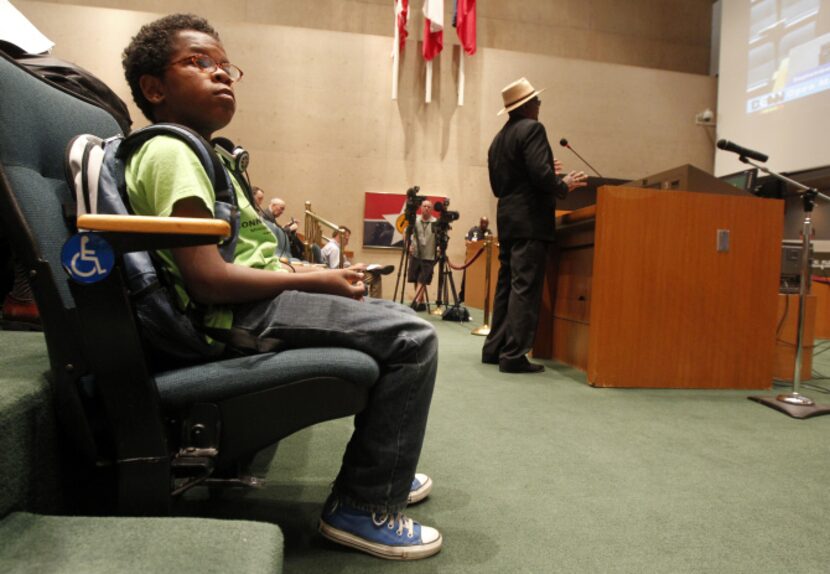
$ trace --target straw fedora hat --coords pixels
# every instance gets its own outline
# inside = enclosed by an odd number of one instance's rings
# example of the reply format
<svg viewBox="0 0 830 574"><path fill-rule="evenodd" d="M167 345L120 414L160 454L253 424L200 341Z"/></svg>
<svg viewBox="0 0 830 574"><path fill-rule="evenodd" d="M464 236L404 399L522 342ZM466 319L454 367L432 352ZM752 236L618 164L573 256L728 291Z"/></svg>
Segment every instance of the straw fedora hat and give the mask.
<svg viewBox="0 0 830 574"><path fill-rule="evenodd" d="M506 86L502 91L502 95L504 104L504 108L496 114L499 115L509 112L521 106L536 96L542 93L546 89L535 90L528 80L523 77Z"/></svg>

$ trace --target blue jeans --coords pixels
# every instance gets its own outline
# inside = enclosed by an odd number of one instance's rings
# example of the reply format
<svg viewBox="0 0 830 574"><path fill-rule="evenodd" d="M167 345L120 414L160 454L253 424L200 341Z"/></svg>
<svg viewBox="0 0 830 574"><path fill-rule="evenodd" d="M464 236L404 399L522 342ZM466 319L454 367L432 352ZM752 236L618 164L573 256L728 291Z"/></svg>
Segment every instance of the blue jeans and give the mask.
<svg viewBox="0 0 830 574"><path fill-rule="evenodd" d="M353 348L372 356L380 365L380 378L371 389L367 407L355 417L355 428L344 455L341 468L333 488L333 495L348 506L372 512L393 513L404 509L421 450L437 369L438 342L433 326L415 315L411 309L390 301L368 298L362 301L331 295L287 291L272 300L234 306L234 325L258 335L281 339L293 348L324 346Z"/></svg>

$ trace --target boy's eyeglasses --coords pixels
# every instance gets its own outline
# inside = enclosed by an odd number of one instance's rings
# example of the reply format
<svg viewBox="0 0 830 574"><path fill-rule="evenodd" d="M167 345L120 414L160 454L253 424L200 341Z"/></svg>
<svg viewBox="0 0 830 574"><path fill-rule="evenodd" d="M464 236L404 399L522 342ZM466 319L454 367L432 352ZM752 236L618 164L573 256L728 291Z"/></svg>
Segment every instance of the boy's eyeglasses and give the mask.
<svg viewBox="0 0 830 574"><path fill-rule="evenodd" d="M222 69L230 78L234 82L238 82L243 76L243 71L238 67L228 62L221 63L217 63L214 59L209 56L201 54L196 54L171 63L171 66L177 64L188 62L197 67L202 71L209 74L213 73L218 68Z"/></svg>

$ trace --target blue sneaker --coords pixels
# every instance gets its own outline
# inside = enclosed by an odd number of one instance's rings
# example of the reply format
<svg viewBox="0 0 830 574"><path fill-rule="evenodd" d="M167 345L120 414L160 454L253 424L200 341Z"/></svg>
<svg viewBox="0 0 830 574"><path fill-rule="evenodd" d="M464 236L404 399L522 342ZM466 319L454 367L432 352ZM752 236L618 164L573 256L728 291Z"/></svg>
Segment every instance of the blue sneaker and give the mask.
<svg viewBox="0 0 830 574"><path fill-rule="evenodd" d="M429 495L432 489L433 483L432 479L427 475L420 473L416 473L413 479L408 497L408 504L414 504L422 501Z"/></svg>
<svg viewBox="0 0 830 574"><path fill-rule="evenodd" d="M414 560L429 557L440 551L442 544L442 537L436 529L421 525L401 513L392 515L375 513L353 509L334 501L328 504L328 508L320 519L319 530L322 535L332 541L382 558L401 560Z"/></svg>

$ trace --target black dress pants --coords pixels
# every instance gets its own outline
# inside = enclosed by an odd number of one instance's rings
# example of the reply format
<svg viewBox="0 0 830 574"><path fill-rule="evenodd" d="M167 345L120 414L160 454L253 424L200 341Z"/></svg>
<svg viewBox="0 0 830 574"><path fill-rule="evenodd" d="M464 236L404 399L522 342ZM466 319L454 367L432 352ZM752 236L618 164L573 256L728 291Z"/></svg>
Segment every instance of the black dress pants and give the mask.
<svg viewBox="0 0 830 574"><path fill-rule="evenodd" d="M503 361L508 363L520 360L532 349L537 327L549 242L531 239L500 240L499 260L500 264L495 297L491 330L483 346L482 357L485 362Z"/></svg>

